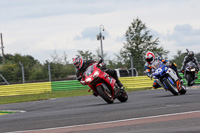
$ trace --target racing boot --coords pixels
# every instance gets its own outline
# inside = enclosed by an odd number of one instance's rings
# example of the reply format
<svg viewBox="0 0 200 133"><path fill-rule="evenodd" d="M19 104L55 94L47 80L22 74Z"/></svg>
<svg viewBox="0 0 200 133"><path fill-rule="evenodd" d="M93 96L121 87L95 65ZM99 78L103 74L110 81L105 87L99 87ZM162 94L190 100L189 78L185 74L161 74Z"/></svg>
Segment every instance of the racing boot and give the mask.
<svg viewBox="0 0 200 133"><path fill-rule="evenodd" d="M121 90L125 90L124 89L123 85L119 80L117 81L116 82L120 88Z"/></svg>
<svg viewBox="0 0 200 133"><path fill-rule="evenodd" d="M122 91L123 90L124 90L123 84L121 83L117 75L116 70L113 76L113 77L116 81L116 82Z"/></svg>

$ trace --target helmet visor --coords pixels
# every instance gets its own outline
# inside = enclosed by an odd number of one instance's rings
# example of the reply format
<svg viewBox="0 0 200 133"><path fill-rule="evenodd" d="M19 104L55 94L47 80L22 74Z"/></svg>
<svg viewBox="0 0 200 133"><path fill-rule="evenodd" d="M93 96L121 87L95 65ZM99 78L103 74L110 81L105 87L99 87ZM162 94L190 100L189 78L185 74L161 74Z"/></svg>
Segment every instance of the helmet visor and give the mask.
<svg viewBox="0 0 200 133"><path fill-rule="evenodd" d="M75 63L75 66L78 68L80 65L80 63Z"/></svg>
<svg viewBox="0 0 200 133"><path fill-rule="evenodd" d="M146 59L147 62L151 62L153 59L153 57L149 58Z"/></svg>
<svg viewBox="0 0 200 133"><path fill-rule="evenodd" d="M188 56L192 58L194 55L195 54L191 54Z"/></svg>

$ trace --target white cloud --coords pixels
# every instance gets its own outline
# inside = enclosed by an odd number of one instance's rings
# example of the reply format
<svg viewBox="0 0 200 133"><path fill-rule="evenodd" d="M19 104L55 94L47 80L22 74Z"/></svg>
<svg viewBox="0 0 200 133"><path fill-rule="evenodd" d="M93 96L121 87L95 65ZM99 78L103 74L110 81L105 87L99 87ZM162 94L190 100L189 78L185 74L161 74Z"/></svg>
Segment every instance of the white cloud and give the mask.
<svg viewBox="0 0 200 133"><path fill-rule="evenodd" d="M176 25L171 33L170 33L166 35L161 35L162 37L161 39L164 44L165 48L166 48L172 53L170 53L172 58L172 55L176 54L177 50L182 50L182 52L186 52L186 48L190 49L188 50L193 50L195 52L200 52L199 50L200 48L199 41L200 43L200 28L198 29L194 29L191 25L187 24L183 24L185 25Z"/></svg>
<svg viewBox="0 0 200 133"><path fill-rule="evenodd" d="M63 54L64 50L70 59L76 55L77 50L90 50L95 53L95 50L100 47L100 42L95 39L97 34L99 33L99 26L103 23L105 30L102 34L106 37L103 43L104 50L109 52L110 55L113 55L123 47L124 35L133 20L138 17L142 20L151 31L152 34L160 38L161 43L166 49L170 49L170 56L176 54L176 50L181 49L185 50L186 46L196 50L195 52L200 52L196 49L194 48L193 43L196 48L199 41L200 17L199 19L200 9L197 5L200 5L200 0L170 0L166 1L160 0L104 0L100 1L94 0L41 0L0 0L0 31L3 35L5 49L5 53L20 53L23 55L29 54L41 61L48 60L50 59L50 54L53 54L53 50L57 50L59 54ZM183 32L188 29L191 32ZM181 25L181 28L176 27Z"/></svg>

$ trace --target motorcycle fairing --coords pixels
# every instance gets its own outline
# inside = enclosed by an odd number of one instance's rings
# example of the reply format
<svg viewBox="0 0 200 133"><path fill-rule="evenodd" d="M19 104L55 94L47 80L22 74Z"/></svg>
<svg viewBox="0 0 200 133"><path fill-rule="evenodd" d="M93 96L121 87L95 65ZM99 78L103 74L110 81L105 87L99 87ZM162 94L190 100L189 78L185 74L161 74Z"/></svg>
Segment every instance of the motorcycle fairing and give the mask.
<svg viewBox="0 0 200 133"><path fill-rule="evenodd" d="M170 68L169 67L166 73L169 75L171 76L169 77L173 77L171 78L175 80L174 81L180 80L179 79L174 70Z"/></svg>

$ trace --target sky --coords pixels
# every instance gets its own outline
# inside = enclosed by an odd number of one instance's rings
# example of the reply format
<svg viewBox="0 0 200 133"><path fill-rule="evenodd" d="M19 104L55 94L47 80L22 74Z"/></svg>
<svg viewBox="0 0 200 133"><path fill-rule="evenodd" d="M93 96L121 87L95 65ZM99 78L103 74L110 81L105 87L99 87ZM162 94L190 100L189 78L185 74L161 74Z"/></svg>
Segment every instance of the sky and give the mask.
<svg viewBox="0 0 200 133"><path fill-rule="evenodd" d="M5 54L14 54L19 53L22 55L31 55L42 63L46 60L51 61L52 59L51 55L52 55L56 52L60 57L66 54L69 62L77 55L77 51L80 50L84 51L88 50L95 54L97 49L100 49L100 42L95 38L100 32L105 36L105 40L103 40L103 51L108 54L108 58L113 59L123 46L125 41L125 33L135 18L140 18L146 25L151 34L156 38L159 38L159 45L170 51L168 57L171 58L177 53L177 50L182 50L182 52L186 52L186 48L192 50L196 53L200 52L200 7L199 9L200 0L0 0L0 33L2 33L3 37L4 50ZM102 32L102 24L105 30Z"/></svg>

